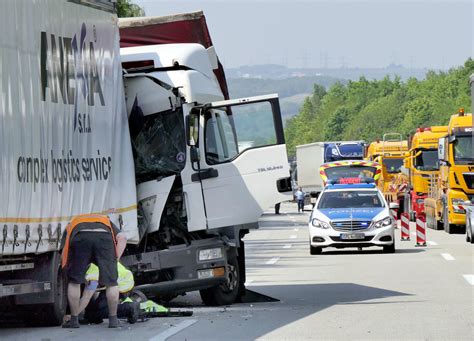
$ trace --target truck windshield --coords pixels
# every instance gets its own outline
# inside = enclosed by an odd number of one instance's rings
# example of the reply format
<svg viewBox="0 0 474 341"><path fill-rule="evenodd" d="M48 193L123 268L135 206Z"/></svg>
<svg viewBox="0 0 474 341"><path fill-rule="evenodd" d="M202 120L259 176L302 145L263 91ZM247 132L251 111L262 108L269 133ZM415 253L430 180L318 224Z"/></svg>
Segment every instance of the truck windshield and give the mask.
<svg viewBox="0 0 474 341"><path fill-rule="evenodd" d="M181 110L163 112L144 117L138 113L132 113L129 120L130 122L133 151L135 163L135 170L137 183L154 180L160 177L167 176L180 173L185 166L186 144L184 130L184 122Z"/></svg>
<svg viewBox="0 0 474 341"><path fill-rule="evenodd" d="M472 164L474 160L474 152L472 143L473 137L470 135L463 136L457 136L454 142L454 159L455 163L462 164Z"/></svg>
<svg viewBox="0 0 474 341"><path fill-rule="evenodd" d="M400 173L401 169L401 168L403 165L403 158L384 158L383 161L384 165L385 164L387 172L392 174L395 173Z"/></svg>
<svg viewBox="0 0 474 341"><path fill-rule="evenodd" d="M434 150L422 150L420 155L418 155L415 159L414 165L416 169L423 171L431 171L438 170L439 168L438 157L438 153L437 149L432 149Z"/></svg>
<svg viewBox="0 0 474 341"><path fill-rule="evenodd" d="M349 208L368 208L383 207L383 201L377 191L337 191L333 192L324 192L318 204L318 209L326 209Z"/></svg>

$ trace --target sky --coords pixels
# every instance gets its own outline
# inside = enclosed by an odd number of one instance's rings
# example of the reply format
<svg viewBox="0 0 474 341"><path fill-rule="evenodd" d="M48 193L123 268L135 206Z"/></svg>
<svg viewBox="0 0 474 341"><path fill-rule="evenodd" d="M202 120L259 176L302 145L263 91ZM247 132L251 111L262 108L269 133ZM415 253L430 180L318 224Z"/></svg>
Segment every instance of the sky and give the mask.
<svg viewBox="0 0 474 341"><path fill-rule="evenodd" d="M279 64L291 67L385 67L393 63L415 68L446 69L463 64L467 58L474 55L473 39L474 23L474 0L249 0L131 0L144 8L147 16L158 16L203 10L217 52L225 67L230 68L246 65L269 64Z"/></svg>

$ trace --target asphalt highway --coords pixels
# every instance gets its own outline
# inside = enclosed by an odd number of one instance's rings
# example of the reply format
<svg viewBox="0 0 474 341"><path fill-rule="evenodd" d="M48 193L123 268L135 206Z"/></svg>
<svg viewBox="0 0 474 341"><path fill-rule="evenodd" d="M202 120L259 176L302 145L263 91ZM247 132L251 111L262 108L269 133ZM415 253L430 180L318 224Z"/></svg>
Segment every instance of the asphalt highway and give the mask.
<svg viewBox="0 0 474 341"><path fill-rule="evenodd" d="M280 216L269 211L261 218L259 230L252 231L245 239L247 262L247 288L279 300L275 302L237 304L227 307L204 307L197 293L190 293L171 302L175 309L189 309L194 311L194 316L183 318L157 318L131 325L125 322L119 330L108 330L107 324L84 326L77 330L69 330L58 327L48 328L3 327L0 331L0 340L57 340L67 338L81 340L122 340L303 340L307 339L340 340L474 340L474 245L466 243L464 235L448 235L443 231L427 230L427 247L416 247L414 234L409 241L400 241L400 229L396 231L396 254L383 254L381 248L355 249L324 249L322 255L310 256L309 251L307 224L310 212L296 213L296 204L282 204ZM413 224L410 232L415 233Z"/></svg>

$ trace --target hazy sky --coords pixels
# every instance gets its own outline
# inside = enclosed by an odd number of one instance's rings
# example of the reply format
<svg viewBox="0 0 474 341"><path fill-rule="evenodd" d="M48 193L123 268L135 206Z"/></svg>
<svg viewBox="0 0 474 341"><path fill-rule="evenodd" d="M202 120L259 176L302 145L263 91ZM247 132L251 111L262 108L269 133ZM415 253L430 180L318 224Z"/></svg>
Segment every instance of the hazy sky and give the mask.
<svg viewBox="0 0 474 341"><path fill-rule="evenodd" d="M258 0L207 0L203 1L177 0L132 0L144 8L148 16L159 16L200 10L204 11L215 47L226 68L252 64L276 63L293 67L384 67L391 63L403 64L408 67L447 68L460 65L470 56L474 56L473 39L474 0Z"/></svg>

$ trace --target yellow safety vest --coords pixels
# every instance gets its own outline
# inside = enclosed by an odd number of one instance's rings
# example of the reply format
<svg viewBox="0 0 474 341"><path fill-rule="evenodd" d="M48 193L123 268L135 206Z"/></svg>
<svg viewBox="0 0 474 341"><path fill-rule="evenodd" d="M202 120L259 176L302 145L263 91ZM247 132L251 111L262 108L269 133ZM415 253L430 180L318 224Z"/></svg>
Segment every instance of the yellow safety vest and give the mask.
<svg viewBox="0 0 474 341"><path fill-rule="evenodd" d="M132 290L134 286L134 278L132 272L129 270L119 262L117 262L118 278L118 285L120 293L126 293ZM88 268L85 278L88 281L99 281L99 270L97 266L93 263L91 263Z"/></svg>

